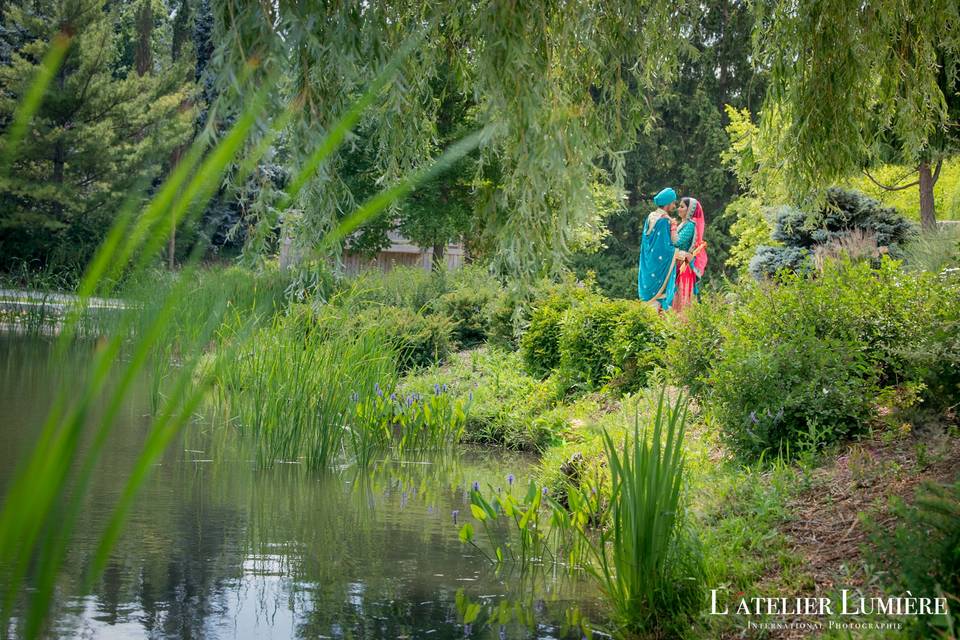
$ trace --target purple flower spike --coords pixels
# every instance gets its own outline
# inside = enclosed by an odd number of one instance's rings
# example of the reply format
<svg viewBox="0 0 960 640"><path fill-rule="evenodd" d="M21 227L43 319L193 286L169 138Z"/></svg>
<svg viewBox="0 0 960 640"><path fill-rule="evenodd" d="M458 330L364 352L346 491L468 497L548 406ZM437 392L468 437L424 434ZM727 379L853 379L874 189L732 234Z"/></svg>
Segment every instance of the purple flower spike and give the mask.
<svg viewBox="0 0 960 640"><path fill-rule="evenodd" d="M454 526L455 525L457 525L457 518L459 514L459 510L455 509L452 512L452 517Z"/></svg>
<svg viewBox="0 0 960 640"><path fill-rule="evenodd" d="M442 392L446 393L448 389L448 385L445 383L441 386Z"/></svg>
<svg viewBox="0 0 960 640"><path fill-rule="evenodd" d="M375 391L378 397L382 398L383 396L383 391L380 386L379 383L375 383Z"/></svg>
<svg viewBox="0 0 960 640"><path fill-rule="evenodd" d="M396 401L396 393L391 393L389 397L390 400L392 401Z"/></svg>
<svg viewBox="0 0 960 640"><path fill-rule="evenodd" d="M478 481L474 481L472 485L473 490L475 491L479 491L480 487L479 483Z"/></svg>
<svg viewBox="0 0 960 640"><path fill-rule="evenodd" d="M433 386L435 395L440 395L440 385L435 383Z"/></svg>
<svg viewBox="0 0 960 640"><path fill-rule="evenodd" d="M758 422L757 416L755 411L751 411L750 415L749 417L752 423L756 425Z"/></svg>
<svg viewBox="0 0 960 640"><path fill-rule="evenodd" d="M359 399L359 395L355 390L351 395L352 402L356 403Z"/></svg>
<svg viewBox="0 0 960 640"><path fill-rule="evenodd" d="M542 494L543 496L547 496L548 494L548 489L545 485L542 489Z"/></svg>
<svg viewBox="0 0 960 640"><path fill-rule="evenodd" d="M509 486L512 486L515 480L515 478L513 474L512 473L507 476L507 481Z"/></svg>

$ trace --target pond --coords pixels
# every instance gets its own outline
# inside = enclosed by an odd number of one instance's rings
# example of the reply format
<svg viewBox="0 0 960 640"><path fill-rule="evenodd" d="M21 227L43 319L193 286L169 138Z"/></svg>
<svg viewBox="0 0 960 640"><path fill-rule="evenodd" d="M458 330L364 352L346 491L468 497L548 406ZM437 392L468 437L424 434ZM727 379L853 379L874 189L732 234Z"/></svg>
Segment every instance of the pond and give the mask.
<svg viewBox="0 0 960 640"><path fill-rule="evenodd" d="M81 592L81 578L149 427L150 384L142 383L128 401L96 471L58 590L52 634L57 637L124 638L581 638L585 632L574 621L584 618L602 623L599 597L591 583L543 565L532 577L505 566L498 572L479 552L459 540L452 513L469 514L468 491L473 482L506 488L506 476L513 473L521 484L533 469L531 459L499 451L470 449L417 460L384 460L362 473L350 468L319 474L290 463L258 468L231 428L215 415L198 416L166 454L141 492L105 572L89 592ZM0 336L0 447L6 460L0 467L0 490L6 488L15 462L26 454L52 400L58 379L75 374L91 347L80 347L71 355L75 365L52 361L49 342Z"/></svg>

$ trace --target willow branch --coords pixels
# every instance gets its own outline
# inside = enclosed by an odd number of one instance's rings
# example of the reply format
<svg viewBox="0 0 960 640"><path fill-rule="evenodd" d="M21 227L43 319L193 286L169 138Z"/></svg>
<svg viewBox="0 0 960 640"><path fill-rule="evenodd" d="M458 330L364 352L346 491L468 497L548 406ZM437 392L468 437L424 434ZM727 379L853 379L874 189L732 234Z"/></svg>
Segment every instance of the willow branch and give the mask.
<svg viewBox="0 0 960 640"><path fill-rule="evenodd" d="M939 177L942 168L943 162L943 158L940 158L938 161L935 169L932 176L932 181L935 185Z"/></svg>
<svg viewBox="0 0 960 640"><path fill-rule="evenodd" d="M867 169L863 169L863 173L876 185L881 188L888 191L898 191L919 185L919 179L906 185L894 186L893 187L882 184L871 175ZM938 164L937 172L939 172L939 166Z"/></svg>

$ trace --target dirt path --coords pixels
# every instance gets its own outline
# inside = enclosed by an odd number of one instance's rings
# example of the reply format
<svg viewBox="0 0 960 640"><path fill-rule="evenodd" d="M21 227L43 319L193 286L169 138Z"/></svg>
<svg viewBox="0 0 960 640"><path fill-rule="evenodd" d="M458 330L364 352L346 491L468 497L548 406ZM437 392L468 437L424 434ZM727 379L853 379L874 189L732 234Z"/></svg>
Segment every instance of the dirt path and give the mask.
<svg viewBox="0 0 960 640"><path fill-rule="evenodd" d="M905 436L890 442L871 440L852 445L831 463L813 470L811 487L800 495L793 509L795 518L781 526L781 530L787 537L806 574L812 579L813 587L808 593L788 594L800 596L824 595L834 589L862 587L867 579L862 562L862 546L867 543L867 534L860 520L860 514L867 513L883 527L893 527L895 518L890 514L888 506L891 496L899 496L911 502L918 486L925 481L954 482L960 475L960 438L943 434L936 436ZM791 638L810 637L809 633L781 630L770 637ZM762 582L772 586L781 582L774 572Z"/></svg>

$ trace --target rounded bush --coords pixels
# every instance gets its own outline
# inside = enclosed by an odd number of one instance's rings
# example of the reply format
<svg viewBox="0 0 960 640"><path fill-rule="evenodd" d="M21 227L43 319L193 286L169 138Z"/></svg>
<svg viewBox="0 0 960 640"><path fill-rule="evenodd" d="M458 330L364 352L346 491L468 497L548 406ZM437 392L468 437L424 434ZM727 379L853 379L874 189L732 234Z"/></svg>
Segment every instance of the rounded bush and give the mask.
<svg viewBox="0 0 960 640"><path fill-rule="evenodd" d="M451 337L452 325L446 318L436 315L424 315L403 307L382 306L365 309L356 316L352 326L359 328L374 327L394 344L400 357L398 368L402 371L412 368L426 366L443 361L451 351Z"/></svg>
<svg viewBox="0 0 960 640"><path fill-rule="evenodd" d="M907 271L896 261L884 257L877 266L846 260L826 262L821 271L810 275L782 274L777 282L743 283L736 288L734 305L710 296L670 329L664 358L670 380L688 386L707 414L718 423L731 448L748 458L806 448L818 448L854 434L875 416L877 392L880 388L910 385L920 389L923 406L941 412L955 404L960 393L960 342L956 338L960 324L960 284L933 274Z"/></svg>
<svg viewBox="0 0 960 640"><path fill-rule="evenodd" d="M869 365L860 352L842 340L818 338L809 328L798 328L792 337L780 336L765 345L744 337L733 338L725 344L720 360L715 364L708 412L720 424L723 436L734 451L748 458L782 454L789 455L805 450L816 450L856 433L874 413L871 405L876 389Z"/></svg>
<svg viewBox="0 0 960 640"><path fill-rule="evenodd" d="M572 307L592 295L588 286L581 286L574 282L569 281L556 285L552 285L541 292L542 297L535 303L530 316L530 322L520 341L520 345L525 367L530 374L541 378L545 377L560 366L560 342L561 326L567 311Z"/></svg>
<svg viewBox="0 0 960 640"><path fill-rule="evenodd" d="M656 310L649 304L638 301L624 302L624 309L619 318L612 335L606 347L613 366L610 384L626 391L634 391L646 385L648 375L662 360L662 350L665 344L665 330L664 323Z"/></svg>
<svg viewBox="0 0 960 640"><path fill-rule="evenodd" d="M621 319L632 305L626 301L591 297L570 308L561 321L559 329L559 367L562 377L568 386L589 390L601 386L615 376L619 371L611 356L610 347Z"/></svg>
<svg viewBox="0 0 960 640"><path fill-rule="evenodd" d="M440 297L434 307L438 313L450 319L453 323L452 335L458 346L462 348L475 346L486 341L490 332L491 318L491 308L496 299L496 290L488 287L475 288L463 287L450 292Z"/></svg>

